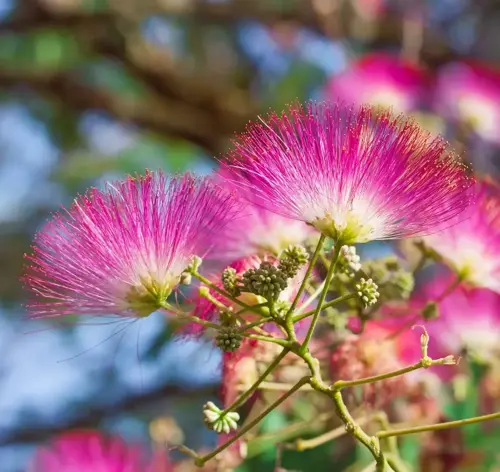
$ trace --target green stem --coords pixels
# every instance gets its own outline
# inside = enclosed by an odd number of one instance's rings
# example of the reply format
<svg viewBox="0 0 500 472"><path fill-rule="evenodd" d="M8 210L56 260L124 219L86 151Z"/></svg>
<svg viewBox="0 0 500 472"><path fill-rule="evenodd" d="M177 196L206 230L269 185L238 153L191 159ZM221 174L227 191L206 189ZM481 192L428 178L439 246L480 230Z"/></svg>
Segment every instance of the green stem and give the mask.
<svg viewBox="0 0 500 472"><path fill-rule="evenodd" d="M401 429L383 431L379 431L376 435L379 439L395 436L399 436L424 432L435 431L464 426L471 424L492 420L496 419L500 419L500 412L495 413L461 420L460 420L424 426L420 426Z"/></svg>
<svg viewBox="0 0 500 472"><path fill-rule="evenodd" d="M309 328L303 343L301 347L301 352L306 352L310 341L313 335L314 331L316 325L323 307L326 296L330 288L330 283L333 278L336 266L339 258L340 252L342 245L338 240L335 244L333 258L328 269L327 275L325 281L325 285L321 294Z"/></svg>
<svg viewBox="0 0 500 472"><path fill-rule="evenodd" d="M259 386L265 379L279 364L284 357L289 353L289 349L284 348L282 352L273 360L262 374L252 385L248 390L247 390L237 399L228 407L224 409L222 415L227 413L235 409L241 405L256 391Z"/></svg>
<svg viewBox="0 0 500 472"><path fill-rule="evenodd" d="M376 382L395 377L423 368L428 368L433 365L454 364L455 361L451 362L448 358L442 358L435 360L428 357L424 357L419 362L395 371L364 378L349 381L343 380L339 380L334 383L331 390L338 391L344 388L353 387Z"/></svg>
<svg viewBox="0 0 500 472"><path fill-rule="evenodd" d="M275 338L270 336L266 336L254 334L250 334L242 333L243 336L248 338L251 339L259 340L264 342L268 342L272 343L277 344L286 348L290 348L291 344L288 340L280 338Z"/></svg>
<svg viewBox="0 0 500 472"><path fill-rule="evenodd" d="M224 450L236 441L254 427L271 412L292 395L304 385L309 382L309 377L304 377L298 381L292 389L279 398L253 420L242 428L232 437L226 442L208 454L204 456L196 458L195 462L197 466L202 467L207 462Z"/></svg>
<svg viewBox="0 0 500 472"><path fill-rule="evenodd" d="M302 439L297 439L294 445L294 449L298 451L302 451L310 449L315 448L327 442L331 441L340 437L347 433L345 425L339 427L334 429L314 438L306 440ZM357 425L362 425L368 423L371 417L367 416L369 417L364 417L357 420Z"/></svg>
<svg viewBox="0 0 500 472"><path fill-rule="evenodd" d="M376 462L376 466L375 470L378 472L384 472L386 469L387 462L381 449L377 438L368 436L354 420L350 414L344 402L340 391L335 391L332 396L335 406L337 414L344 423L347 431L360 442L368 448L372 454Z"/></svg>
<svg viewBox="0 0 500 472"><path fill-rule="evenodd" d="M271 321L274 319L271 317L265 317L267 318L262 318L254 322L241 326L239 329L240 332L244 332L256 327L258 327L263 324L267 322Z"/></svg>
<svg viewBox="0 0 500 472"><path fill-rule="evenodd" d="M323 303L322 311L330 307L338 304L342 302L356 297L357 295L355 293L351 293L339 297L324 304ZM292 319L294 323L315 314L316 309L300 314L296 315Z"/></svg>
<svg viewBox="0 0 500 472"><path fill-rule="evenodd" d="M285 317L290 320L295 310L309 278L315 265L319 255L323 247L326 237L321 233L318 243L311 259L310 260L306 273L299 288L291 306Z"/></svg>
<svg viewBox="0 0 500 472"><path fill-rule="evenodd" d="M199 280L208 287L221 295L237 304L246 310L260 315L263 313L255 307L247 304L241 301L237 298L233 296L213 283L205 277L197 272L191 272L192 276L193 276Z"/></svg>
<svg viewBox="0 0 500 472"><path fill-rule="evenodd" d="M173 311L181 320L185 320L187 321L196 323L208 328L219 329L221 326L215 323L204 320L194 315L183 312L176 310L167 303L162 303L160 306L166 310Z"/></svg>
<svg viewBox="0 0 500 472"><path fill-rule="evenodd" d="M325 283L325 281L323 281L318 287L315 291L313 291L308 299L303 303L301 305L295 312L295 315L299 315L303 313L306 308L320 295L324 287Z"/></svg>

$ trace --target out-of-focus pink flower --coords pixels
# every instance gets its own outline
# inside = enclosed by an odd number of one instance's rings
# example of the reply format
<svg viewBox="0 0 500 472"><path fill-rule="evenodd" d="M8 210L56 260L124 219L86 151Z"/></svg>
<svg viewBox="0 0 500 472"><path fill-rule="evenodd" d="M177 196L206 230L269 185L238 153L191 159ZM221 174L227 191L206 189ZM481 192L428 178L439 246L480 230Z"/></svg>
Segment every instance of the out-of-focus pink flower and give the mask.
<svg viewBox="0 0 500 472"><path fill-rule="evenodd" d="M235 147L223 164L227 172L237 176L248 191L253 192L253 202L275 213L309 223L326 235L347 244L427 234L437 230L468 207L471 201L470 188L475 181L468 176L466 169L447 148L447 143L439 137L433 138L416 124L401 117L393 117L389 112L375 112L369 107L354 109L326 103L309 103L306 107L292 106L282 115L271 114L265 122L253 124L235 143Z"/></svg>
<svg viewBox="0 0 500 472"><path fill-rule="evenodd" d="M198 179L188 174L177 177L167 177L161 172L147 172L145 176L130 177L124 181L108 184L104 191L93 188L76 200L69 210L57 214L36 236L32 255L28 256L30 263L24 281L34 298L27 306L33 317L48 317L71 314L146 316L164 305L168 296L176 286L193 255L205 256L213 233L219 230L235 216L237 204L230 193L215 185L208 179Z"/></svg>
<svg viewBox="0 0 500 472"><path fill-rule="evenodd" d="M340 101L359 105L370 104L376 107L391 108L398 113L408 113L418 108L423 99L429 79L425 70L409 62L390 54L374 53L365 56L350 65L348 69L339 75L332 77L328 83L326 93L327 97L333 101Z"/></svg>
<svg viewBox="0 0 500 472"><path fill-rule="evenodd" d="M77 431L65 433L58 437L47 446L42 447L37 451L33 460L28 468L28 472L171 472L173 467L165 453L157 452L153 457L148 459L142 447L129 445L119 437L108 437L97 431Z"/></svg>
<svg viewBox="0 0 500 472"><path fill-rule="evenodd" d="M410 327L400 331L397 336L393 336L403 324L371 321L367 323L361 335L348 337L333 353L331 357L330 368L331 375L333 380L354 380L390 372L397 370L419 361L421 357L419 338L411 331ZM363 397L366 402L380 404L380 400L387 401L406 390L408 377L404 376L399 376L363 386Z"/></svg>
<svg viewBox="0 0 500 472"><path fill-rule="evenodd" d="M439 357L450 355L459 356L464 349L469 354L483 361L490 361L494 357L500 356L500 295L490 290L482 288L469 288L465 286L458 286L439 302L439 316L436 320L430 321L426 324L430 337L430 346L436 346ZM429 300L438 298L454 280L452 276L448 275L432 279L415 294L419 300Z"/></svg>
<svg viewBox="0 0 500 472"><path fill-rule="evenodd" d="M435 107L438 112L454 122L463 123L471 127L474 132L485 140L500 143L500 94L500 72L477 63L470 62L466 63L453 63L445 66L439 71L435 94Z"/></svg>
<svg viewBox="0 0 500 472"><path fill-rule="evenodd" d="M269 254L277 256L290 245L304 244L315 233L312 228L303 222L288 218L266 210L258 204L258 199L254 198L253 192L245 186L245 180L235 173L229 175L221 170L218 175L226 187L239 195L242 201L242 206L239 215L214 236L214 246L212 254L217 257L230 262L253 255L262 256Z"/></svg>
<svg viewBox="0 0 500 472"><path fill-rule="evenodd" d="M451 226L447 229L438 233L427 236L423 240L427 246L439 254L450 267L464 280L479 287L485 287L500 293L500 190L496 185L483 181L478 184L478 191L476 204L472 206L464 217L451 222Z"/></svg>

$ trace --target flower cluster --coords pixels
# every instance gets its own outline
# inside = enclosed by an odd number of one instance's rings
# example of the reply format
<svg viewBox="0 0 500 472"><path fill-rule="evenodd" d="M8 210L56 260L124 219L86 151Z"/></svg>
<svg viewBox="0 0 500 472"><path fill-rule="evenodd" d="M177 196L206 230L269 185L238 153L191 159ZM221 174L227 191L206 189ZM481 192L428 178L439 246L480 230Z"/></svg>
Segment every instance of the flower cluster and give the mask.
<svg viewBox="0 0 500 472"><path fill-rule="evenodd" d="M144 317L159 309L183 326L176 333L210 337L222 354L222 406L206 400L202 414L205 424L220 437L216 450L203 456L181 446L201 466L215 457L220 467L236 467L245 457L245 435L276 407L288 407L287 414L295 415L294 396L309 395L313 390L328 397L328 422L333 400L343 434L347 432L369 449L380 471L388 463L377 439L403 433L387 427L371 438L360 423L375 421L368 413L358 423L348 409L362 405L386 409L387 415L375 414L377 422L421 420L426 415L436 420L441 401L432 386L442 378L455 380L457 357L463 355L495 372L499 365L500 264L497 253L500 231L500 194L494 183L476 180L443 139L423 130L416 121L392 114L385 108L384 93L399 94L400 109L407 111L421 98L421 70L394 62L393 79L401 78L408 90L381 90L375 107L311 102L304 106L291 105L281 114L271 113L236 138L233 147L221 161L221 168L209 177L198 178L189 174L167 178L162 172L151 172L107 185L103 190L91 189L67 210L59 212L37 235L23 281L33 296L28 308L34 318L81 314ZM95 470L130 470L165 471L116 439L108 449L101 437L89 436L74 443L71 437L38 454L33 471L62 469L74 458ZM420 260L414 267L394 255L366 261L366 252L356 244L409 237ZM432 263L441 271L446 264L449 272L426 285L418 284L420 271ZM307 397L312 417L304 422L317 428L325 402ZM362 69L377 70L379 58L359 64ZM425 323L420 343L411 327ZM296 447L301 451L319 439L298 441ZM488 391L494 393L496 375L489 376ZM382 83L384 66L372 85L376 89ZM397 451L389 451L389 462L398 463ZM182 285L186 297L175 297ZM172 467L164 456L161 467Z"/></svg>

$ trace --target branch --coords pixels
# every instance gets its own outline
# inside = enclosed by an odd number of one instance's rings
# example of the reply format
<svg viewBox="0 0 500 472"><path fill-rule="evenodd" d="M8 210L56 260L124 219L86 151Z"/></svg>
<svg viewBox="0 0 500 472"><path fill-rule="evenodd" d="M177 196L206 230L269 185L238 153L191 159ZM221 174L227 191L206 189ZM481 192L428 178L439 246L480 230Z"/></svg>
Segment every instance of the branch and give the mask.
<svg viewBox="0 0 500 472"><path fill-rule="evenodd" d="M88 111L90 109L104 111L116 119L134 124L140 127L149 129L163 135L171 135L178 136L199 145L211 153L219 152L223 144L220 135L208 117L202 115L189 105L165 99L154 100L141 98L137 99L115 95L111 92L85 84L79 81L70 74L65 72L42 74L26 70L10 71L3 68L0 72L0 87L9 88L24 84L32 89L80 112Z"/></svg>

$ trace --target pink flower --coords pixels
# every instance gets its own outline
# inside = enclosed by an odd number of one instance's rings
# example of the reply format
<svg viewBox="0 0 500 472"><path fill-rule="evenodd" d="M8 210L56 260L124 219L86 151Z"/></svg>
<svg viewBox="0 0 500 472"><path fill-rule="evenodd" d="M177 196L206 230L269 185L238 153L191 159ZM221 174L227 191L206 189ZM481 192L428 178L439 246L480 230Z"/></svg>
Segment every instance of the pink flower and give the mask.
<svg viewBox="0 0 500 472"><path fill-rule="evenodd" d="M464 280L474 285L491 289L500 293L500 190L497 186L485 181L478 183L478 194L476 204L470 208L466 219L453 221L448 229L426 237L422 239L427 246L439 254L450 267Z"/></svg>
<svg viewBox="0 0 500 472"><path fill-rule="evenodd" d="M148 461L143 449L137 446L130 446L119 437L107 437L97 431L75 431L64 433L54 440L50 445L39 449L29 467L27 472L171 472L173 468L166 454L159 452Z"/></svg>
<svg viewBox="0 0 500 472"><path fill-rule="evenodd" d="M279 256L282 251L291 245L304 244L314 233L311 227L300 221L288 218L266 210L259 205L251 190L245 187L245 180L240 176L234 173L228 175L222 171L217 175L223 182L225 187L229 188L239 195L242 202L242 208L237 217L221 231L214 235L214 248L212 253L222 259L232 262L239 259L255 255L259 256L270 255Z"/></svg>
<svg viewBox="0 0 500 472"><path fill-rule="evenodd" d="M431 233L462 212L471 202L470 190L474 180L468 176L465 166L456 159L454 154L447 151L447 143L439 137L432 138L413 121L391 116L388 112L375 112L368 106L356 110L339 105L309 103L306 108L292 106L280 116L271 113L266 122L253 124L236 142L227 162L222 163L227 172L237 175L247 190L253 192L255 204L281 215L310 223L324 234L346 245L373 240L406 237Z"/></svg>
<svg viewBox="0 0 500 472"><path fill-rule="evenodd" d="M471 127L473 131L486 140L500 144L500 134L498 130L500 126L500 72L472 62L466 63L453 63L443 67L439 72L435 95L435 107L438 112L454 122L463 123Z"/></svg>
<svg viewBox="0 0 500 472"><path fill-rule="evenodd" d="M382 53L375 53L364 56L350 66L345 72L331 78L328 84L326 93L330 100L334 101L338 100L359 105L370 104L377 107L391 108L398 113L408 113L416 109L422 100L428 80L426 72L419 67L398 57Z"/></svg>
<svg viewBox="0 0 500 472"><path fill-rule="evenodd" d="M220 229L235 216L237 205L231 194L216 186L209 179L197 179L190 175L167 177L161 172L147 172L145 176L130 177L125 181L108 184L104 191L92 188L83 196L77 198L69 210L57 214L36 236L32 255L28 256L30 263L24 281L34 298L27 306L33 317L47 317L71 314L91 314L96 315L117 314L123 316L146 316L166 305L166 299L178 283L182 273L188 265L193 255L205 256L212 233Z"/></svg>
<svg viewBox="0 0 500 472"><path fill-rule="evenodd" d="M452 291L439 302L439 318L426 324L430 337L430 346L436 346L438 356L434 353L433 357L443 357L450 355L459 356L464 349L471 355L483 361L491 360L493 356L500 357L500 295L495 292L482 288L470 288L463 286L459 286ZM420 300L438 299L452 283L454 277L448 275L439 277L428 282L416 295Z"/></svg>

